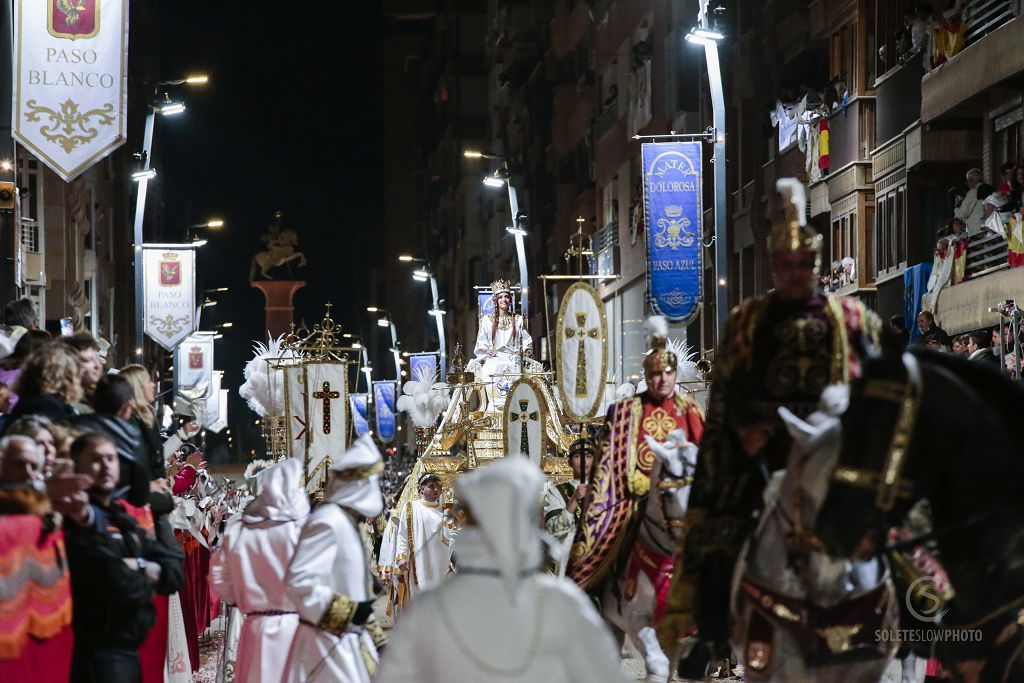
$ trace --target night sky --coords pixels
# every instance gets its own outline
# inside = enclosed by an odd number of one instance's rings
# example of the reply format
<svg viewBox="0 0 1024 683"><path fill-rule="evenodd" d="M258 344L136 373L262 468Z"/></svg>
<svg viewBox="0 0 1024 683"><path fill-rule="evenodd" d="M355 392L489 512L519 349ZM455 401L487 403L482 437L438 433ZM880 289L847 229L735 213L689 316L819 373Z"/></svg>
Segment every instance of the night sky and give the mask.
<svg viewBox="0 0 1024 683"><path fill-rule="evenodd" d="M296 295L296 319L311 324L320 320L326 300L335 304L335 319L347 329L366 324L367 276L370 268L383 262L383 248L374 237L382 232L382 157L379 74L382 20L378 3L330 0L230 3L191 0L160 3L162 78L168 80L196 72L209 73L210 85L181 91L189 105L185 115L158 121L154 158L161 185L165 231L183 240L186 225L221 216L228 224L221 232L209 231L209 243L199 251L200 288L231 287L216 307L204 309L202 329L230 320L234 325L217 344L218 368L225 371L225 388L232 390L231 421L238 426L255 436L254 416L237 396L243 364L251 357L251 341L265 337L263 295L248 285L251 256L263 246L259 239L277 209L284 213L284 225L299 232L299 249L307 255L310 265L295 273L309 284Z"/></svg>

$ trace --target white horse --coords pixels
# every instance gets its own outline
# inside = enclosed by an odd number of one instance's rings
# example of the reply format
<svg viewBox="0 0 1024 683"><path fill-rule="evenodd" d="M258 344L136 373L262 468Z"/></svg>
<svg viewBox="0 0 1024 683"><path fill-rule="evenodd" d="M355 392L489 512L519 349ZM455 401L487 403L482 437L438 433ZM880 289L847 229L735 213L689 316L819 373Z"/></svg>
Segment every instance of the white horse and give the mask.
<svg viewBox="0 0 1024 683"><path fill-rule="evenodd" d="M650 476L650 490L636 534L634 547L622 551L630 555L622 574L605 582L601 598L602 615L612 628L621 647L624 636L628 636L644 658L647 674L646 683L665 683L671 675L673 663L660 645L653 625L657 595L656 587L647 571L659 577L672 568L657 558L672 558L676 543L671 523L684 517L697 458L697 447L688 441L684 430L678 429L670 433L665 442L659 443L647 435L647 443L656 457ZM639 563L639 570L631 575L629 563Z"/></svg>
<svg viewBox="0 0 1024 683"><path fill-rule="evenodd" d="M830 476L839 455L840 421L848 396L841 387L830 387L822 397L822 409L804 421L783 408L779 411L794 442L785 473L778 473L767 489L765 513L741 553L734 576L732 594L733 646L744 667L748 681L874 682L881 680L896 650L893 638L878 638L876 629L895 629L898 616L892 583L884 566L876 559L862 563L836 559L820 551L820 543L803 526L812 523L827 491Z"/></svg>

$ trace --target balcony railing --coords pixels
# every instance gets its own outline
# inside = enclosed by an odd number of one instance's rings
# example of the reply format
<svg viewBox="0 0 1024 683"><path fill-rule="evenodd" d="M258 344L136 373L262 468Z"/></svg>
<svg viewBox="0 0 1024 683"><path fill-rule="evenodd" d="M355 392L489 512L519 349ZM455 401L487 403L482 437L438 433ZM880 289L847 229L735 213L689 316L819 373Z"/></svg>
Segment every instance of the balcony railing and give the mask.
<svg viewBox="0 0 1024 683"><path fill-rule="evenodd" d="M969 278L978 276L994 270L1000 269L1008 266L1008 245L1005 238L987 230L971 237L967 249L966 277Z"/></svg>
<svg viewBox="0 0 1024 683"><path fill-rule="evenodd" d="M593 252L598 253L607 248L618 244L618 219L612 219L596 231L593 238Z"/></svg>
<svg viewBox="0 0 1024 683"><path fill-rule="evenodd" d="M594 124L595 139L599 139L615 125L619 118L618 113L617 100L613 100L597 117Z"/></svg>
<svg viewBox="0 0 1024 683"><path fill-rule="evenodd" d="M966 44L970 45L1013 18L1015 13L1016 0L969 0L966 4L966 23L967 27L965 37Z"/></svg>

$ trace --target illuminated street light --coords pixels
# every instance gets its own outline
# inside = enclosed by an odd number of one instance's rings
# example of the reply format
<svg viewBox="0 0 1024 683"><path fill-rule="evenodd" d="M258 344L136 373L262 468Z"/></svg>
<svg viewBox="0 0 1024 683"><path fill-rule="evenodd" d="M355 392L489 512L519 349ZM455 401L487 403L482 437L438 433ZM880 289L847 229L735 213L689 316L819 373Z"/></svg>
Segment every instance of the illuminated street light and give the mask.
<svg viewBox="0 0 1024 683"><path fill-rule="evenodd" d="M505 186L505 182L502 178L495 176L486 176L482 181L485 186L492 188L499 189Z"/></svg>
<svg viewBox="0 0 1024 683"><path fill-rule="evenodd" d="M177 102L166 102L159 107L158 111L161 115L168 116L180 114L186 112L186 107L183 103Z"/></svg>
<svg viewBox="0 0 1024 683"><path fill-rule="evenodd" d="M387 328L390 324L388 319L386 318L381 318L377 320L378 327Z"/></svg>
<svg viewBox="0 0 1024 683"><path fill-rule="evenodd" d="M375 313L380 311L382 309L378 309L380 308L374 306L366 307L366 311L370 313Z"/></svg>
<svg viewBox="0 0 1024 683"><path fill-rule="evenodd" d="M425 282L428 280L428 276L419 275L414 273L413 278L415 281L420 282Z"/></svg>
<svg viewBox="0 0 1024 683"><path fill-rule="evenodd" d="M401 262L411 262L415 260L413 256L405 254L398 256L398 260Z"/></svg>

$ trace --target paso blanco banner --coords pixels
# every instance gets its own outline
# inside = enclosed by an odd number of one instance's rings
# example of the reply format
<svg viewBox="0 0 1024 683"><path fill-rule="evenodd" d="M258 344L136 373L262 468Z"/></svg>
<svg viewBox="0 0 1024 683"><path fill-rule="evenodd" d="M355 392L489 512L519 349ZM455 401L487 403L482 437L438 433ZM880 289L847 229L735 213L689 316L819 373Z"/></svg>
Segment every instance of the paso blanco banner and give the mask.
<svg viewBox="0 0 1024 683"><path fill-rule="evenodd" d="M143 254L144 300L144 332L170 352L195 330L195 248L180 245L144 245Z"/></svg>
<svg viewBox="0 0 1024 683"><path fill-rule="evenodd" d="M127 104L128 0L14 0L14 83L13 114L15 138L65 181L70 181L125 142Z"/></svg>
<svg viewBox="0 0 1024 683"><path fill-rule="evenodd" d="M211 397L214 387L214 332L196 332L179 345L175 353L174 364L174 377L175 387L174 394L175 412L195 416L202 422L205 418L205 408L207 400Z"/></svg>

